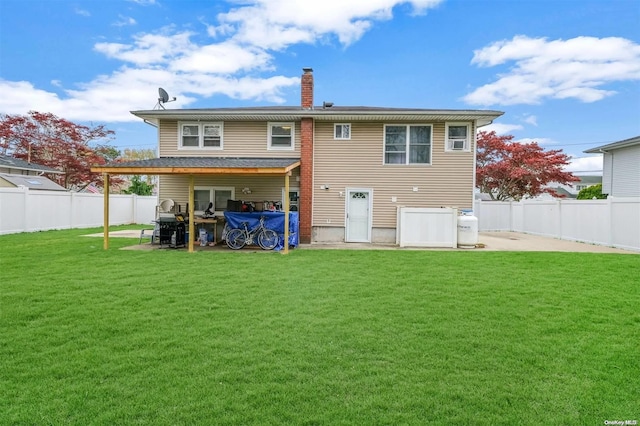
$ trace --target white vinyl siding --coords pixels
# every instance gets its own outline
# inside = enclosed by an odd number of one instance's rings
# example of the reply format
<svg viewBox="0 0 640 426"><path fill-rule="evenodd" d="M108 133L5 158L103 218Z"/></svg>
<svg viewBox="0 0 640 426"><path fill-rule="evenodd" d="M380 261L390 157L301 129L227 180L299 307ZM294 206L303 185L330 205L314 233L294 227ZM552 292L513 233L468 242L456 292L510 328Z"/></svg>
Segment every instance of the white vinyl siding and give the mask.
<svg viewBox="0 0 640 426"><path fill-rule="evenodd" d="M640 197L640 145L636 145L627 147L616 149L604 154L603 192L614 197Z"/></svg>

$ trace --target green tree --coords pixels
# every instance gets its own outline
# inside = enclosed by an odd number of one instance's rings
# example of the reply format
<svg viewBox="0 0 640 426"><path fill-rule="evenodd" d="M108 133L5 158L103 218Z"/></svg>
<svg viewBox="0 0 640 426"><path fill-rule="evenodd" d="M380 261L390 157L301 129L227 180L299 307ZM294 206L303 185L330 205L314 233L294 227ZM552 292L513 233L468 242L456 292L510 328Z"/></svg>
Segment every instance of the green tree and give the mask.
<svg viewBox="0 0 640 426"><path fill-rule="evenodd" d="M577 196L577 199L582 200L590 200L594 198L599 199L607 199L607 194L602 194L602 184L596 184L580 190Z"/></svg>
<svg viewBox="0 0 640 426"><path fill-rule="evenodd" d="M130 178L130 183L131 185L128 190L122 192L133 193L140 195L152 195L152 192L145 194L137 192L127 192L132 190L136 191L138 190L147 191L147 188L151 188L151 192L157 183L157 176L151 175L139 176L141 175L135 175ZM135 149L125 148L122 156L119 160L124 161L136 161L157 158L156 149Z"/></svg>
<svg viewBox="0 0 640 426"><path fill-rule="evenodd" d="M142 180L140 176L134 175L131 180L129 188L122 191L126 194L134 194L144 196L153 194L153 186Z"/></svg>

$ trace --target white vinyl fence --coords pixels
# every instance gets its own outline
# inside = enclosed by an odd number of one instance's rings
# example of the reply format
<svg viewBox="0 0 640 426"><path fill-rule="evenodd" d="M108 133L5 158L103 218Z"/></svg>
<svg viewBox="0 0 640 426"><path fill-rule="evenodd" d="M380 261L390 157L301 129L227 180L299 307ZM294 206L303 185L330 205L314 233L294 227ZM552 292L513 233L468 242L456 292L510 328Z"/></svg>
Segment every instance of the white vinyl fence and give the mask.
<svg viewBox="0 0 640 426"><path fill-rule="evenodd" d="M640 251L640 198L610 198L603 200L530 200L515 202L475 201L474 215L478 218L479 231L514 231L562 239L615 247L636 251Z"/></svg>
<svg viewBox="0 0 640 426"><path fill-rule="evenodd" d="M54 191L30 190L24 186L17 188L0 188L0 234L8 234L59 229L84 228L103 226L104 222L103 194L95 194ZM158 200L156 196L118 195L110 195L109 202L109 221L111 225L132 224L130 223L149 224L155 219L155 211Z"/></svg>

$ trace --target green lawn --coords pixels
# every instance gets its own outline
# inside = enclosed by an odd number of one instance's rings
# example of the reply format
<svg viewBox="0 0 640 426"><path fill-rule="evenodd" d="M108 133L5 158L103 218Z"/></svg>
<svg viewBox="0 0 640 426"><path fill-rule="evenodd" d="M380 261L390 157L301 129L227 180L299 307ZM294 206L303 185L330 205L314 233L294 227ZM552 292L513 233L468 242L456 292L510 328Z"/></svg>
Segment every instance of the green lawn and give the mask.
<svg viewBox="0 0 640 426"><path fill-rule="evenodd" d="M110 238L111 250L102 250L102 239L81 236L101 229L87 229L0 236L0 424L247 424L366 425L372 424L575 425L603 425L605 420L640 420L640 255L569 253L515 253L482 251L330 250L294 249L290 254L219 251L188 253L184 250L126 251L117 248L138 243L136 239Z"/></svg>

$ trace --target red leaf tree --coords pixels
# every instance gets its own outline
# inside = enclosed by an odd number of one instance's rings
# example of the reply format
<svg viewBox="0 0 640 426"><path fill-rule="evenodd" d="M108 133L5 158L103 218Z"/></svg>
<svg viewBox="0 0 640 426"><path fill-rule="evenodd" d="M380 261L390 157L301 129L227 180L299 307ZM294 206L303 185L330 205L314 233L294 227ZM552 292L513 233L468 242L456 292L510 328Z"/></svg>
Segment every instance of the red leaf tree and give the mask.
<svg viewBox="0 0 640 426"><path fill-rule="evenodd" d="M49 113L31 111L26 115L0 115L0 153L38 164L47 166L64 172L64 174L51 174L46 176L67 189L78 188L95 181L99 186L103 186L102 175L90 172L91 166L102 165L118 156L119 152L105 143L112 138L114 132L101 125L94 127L89 127L77 124Z"/></svg>
<svg viewBox="0 0 640 426"><path fill-rule="evenodd" d="M566 184L571 184L580 180L571 173L563 171L563 167L569 164L570 157L559 150L550 150L546 151L535 142L527 143L512 142L512 135L498 136L494 131L490 132L479 131L477 139L476 185L481 192L489 194L492 200L502 201L509 200L519 201L523 198L535 197L544 193L548 193L555 197L564 197L546 185L551 183Z"/></svg>

